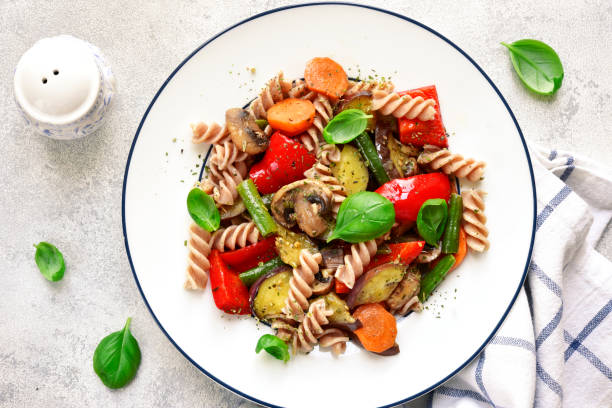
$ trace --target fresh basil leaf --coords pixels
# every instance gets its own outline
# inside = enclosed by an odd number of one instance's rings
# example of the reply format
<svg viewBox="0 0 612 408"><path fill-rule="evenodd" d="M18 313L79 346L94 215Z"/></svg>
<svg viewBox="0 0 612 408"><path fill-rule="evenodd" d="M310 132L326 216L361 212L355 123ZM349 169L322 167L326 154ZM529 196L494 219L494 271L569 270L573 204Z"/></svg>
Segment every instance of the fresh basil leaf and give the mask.
<svg viewBox="0 0 612 408"><path fill-rule="evenodd" d="M49 281L58 281L63 278L65 270L65 265L62 253L53 245L47 242L41 242L33 247L36 247L35 257L35 261L42 275Z"/></svg>
<svg viewBox="0 0 612 408"><path fill-rule="evenodd" d="M324 139L331 144L343 144L352 141L364 131L367 125L368 119L374 116L369 115L358 109L348 109L341 112L332 119L326 126L323 131Z"/></svg>
<svg viewBox="0 0 612 408"><path fill-rule="evenodd" d="M139 367L141 359L141 353L138 343L131 333L129 329L131 318L128 318L124 328L107 336L101 340L94 353L93 360L93 364L94 370L104 384L108 387L113 389L122 387L129 383L134 377Z"/></svg>
<svg viewBox="0 0 612 408"><path fill-rule="evenodd" d="M220 225L220 215L213 199L207 194L199 188L193 188L189 193L187 199L187 207L190 215L197 225L206 230L212 232L218 229Z"/></svg>
<svg viewBox="0 0 612 408"><path fill-rule="evenodd" d="M545 95L550 95L556 92L561 86L564 75L563 67L559 57L555 51L549 46L541 41L530 39L523 39L509 44L502 42L501 44L508 48L510 52L510 57L515 70L523 83L527 88L538 94Z"/></svg>
<svg viewBox="0 0 612 408"><path fill-rule="evenodd" d="M351 195L345 199L340 207L337 218L335 227L331 235L327 240L328 243L334 239L339 238L351 243L355 243L364 242L378 237L389 231L395 220L395 212L393 204L386 198L375 192L364 191Z"/></svg>
<svg viewBox="0 0 612 408"><path fill-rule="evenodd" d="M448 207L446 201L443 199L429 199L423 203L419 211L416 222L418 231L422 238L430 245L437 247L439 241L445 228L448 215Z"/></svg>
<svg viewBox="0 0 612 408"><path fill-rule="evenodd" d="M287 344L279 338L273 335L269 334L264 334L259 339L255 350L258 354L262 349L271 355L280 360L287 362L290 358Z"/></svg>

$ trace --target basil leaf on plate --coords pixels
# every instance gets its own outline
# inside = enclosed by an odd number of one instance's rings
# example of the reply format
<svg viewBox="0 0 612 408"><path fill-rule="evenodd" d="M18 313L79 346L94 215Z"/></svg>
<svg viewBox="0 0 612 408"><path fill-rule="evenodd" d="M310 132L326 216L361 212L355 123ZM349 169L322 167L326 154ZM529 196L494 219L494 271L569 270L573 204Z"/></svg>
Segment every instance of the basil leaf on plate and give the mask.
<svg viewBox="0 0 612 408"><path fill-rule="evenodd" d="M288 349L288 347L286 343L276 336L269 334L264 334L259 339L255 350L258 354L262 349L279 360L286 362L290 359L290 355Z"/></svg>
<svg viewBox="0 0 612 408"><path fill-rule="evenodd" d="M206 230L212 232L218 229L220 225L220 215L213 199L207 194L199 188L193 188L189 193L187 199L187 207L190 215L197 225Z"/></svg>
<svg viewBox="0 0 612 408"><path fill-rule="evenodd" d="M36 247L35 257L35 261L42 275L49 281L58 281L63 278L65 270L65 265L62 253L53 245L47 242L41 242L33 247Z"/></svg>
<svg viewBox="0 0 612 408"><path fill-rule="evenodd" d="M510 57L515 70L523 83L527 88L538 94L545 95L550 95L556 92L561 86L564 75L563 67L559 57L555 51L549 46L541 41L530 39L523 39L509 44L502 42L501 44L508 48L510 52Z"/></svg>
<svg viewBox="0 0 612 408"><path fill-rule="evenodd" d="M331 144L342 144L347 143L353 140L365 130L367 125L368 119L374 116L369 115L358 109L348 109L341 112L332 119L326 126L323 131L324 140Z"/></svg>
<svg viewBox="0 0 612 408"><path fill-rule="evenodd" d="M395 212L393 204L386 198L375 192L364 191L351 195L345 199L340 207L337 218L336 226L327 241L328 242L338 238L351 243L355 243L364 242L378 237L389 231L395 220Z"/></svg>
<svg viewBox="0 0 612 408"><path fill-rule="evenodd" d="M443 199L429 199L423 203L418 213L416 223L419 234L428 244L437 247L439 241L445 228L448 215L448 207L446 201Z"/></svg>
<svg viewBox="0 0 612 408"><path fill-rule="evenodd" d="M129 329L131 318L128 318L124 328L107 336L101 340L94 353L93 360L93 364L94 370L104 384L108 387L113 389L122 387L129 383L134 377L139 367L141 359L141 353L138 343L131 333Z"/></svg>

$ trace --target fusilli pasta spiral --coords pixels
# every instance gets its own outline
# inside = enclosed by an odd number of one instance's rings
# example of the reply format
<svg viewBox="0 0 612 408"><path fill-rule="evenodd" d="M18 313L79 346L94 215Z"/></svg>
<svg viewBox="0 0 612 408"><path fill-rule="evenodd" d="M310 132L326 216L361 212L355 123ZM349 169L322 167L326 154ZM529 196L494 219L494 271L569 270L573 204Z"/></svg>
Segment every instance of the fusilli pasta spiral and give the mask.
<svg viewBox="0 0 612 408"><path fill-rule="evenodd" d="M259 230L257 228L253 222L247 222L236 225L232 225L218 230L213 233L209 243L210 247L218 250L222 252L225 251L225 248L232 250L256 243L261 237Z"/></svg>
<svg viewBox="0 0 612 408"><path fill-rule="evenodd" d="M193 222L188 229L190 235L187 246L189 251L188 256L187 277L184 285L185 289L191 290L204 289L207 283L210 266L208 256L211 250L209 243L211 236L209 232L203 229Z"/></svg>
<svg viewBox="0 0 612 408"><path fill-rule="evenodd" d="M276 336L287 343L291 343L295 338L297 327L293 326L296 324L295 320L290 319L282 317L279 317L272 320L271 324L271 328L276 331Z"/></svg>
<svg viewBox="0 0 612 408"><path fill-rule="evenodd" d="M368 265L375 254L377 250L377 244L375 240L371 240L364 242L351 245L351 255L344 255L344 265L340 266L336 271L335 276L337 280L345 284L349 288L353 288L356 279L362 275L364 271L364 267Z"/></svg>
<svg viewBox="0 0 612 408"><path fill-rule="evenodd" d="M328 98L320 94L316 96L313 102L315 109L315 118L312 126L304 134L300 136L300 140L309 151L315 151L316 154L319 151L320 145L323 140L322 134L323 130L333 115L333 108Z"/></svg>
<svg viewBox="0 0 612 408"><path fill-rule="evenodd" d="M461 155L452 153L447 149L440 149L439 147L431 145L424 145L424 151L418 156L417 164L428 167L432 170L441 170L448 175L454 175L459 178L465 178L473 182L480 180L484 174L485 163L481 161L477 161L473 159L465 159Z"/></svg>
<svg viewBox="0 0 612 408"><path fill-rule="evenodd" d="M299 256L299 266L293 269L293 275L290 280L289 295L283 312L289 317L301 322L304 317L304 312L308 309L309 305L308 298L313 295L311 286L314 280L314 276L319 270L319 265L323 259L319 252L313 253L305 249L301 249Z"/></svg>
<svg viewBox="0 0 612 408"><path fill-rule="evenodd" d="M220 170L224 170L230 165L236 162L242 161L249 157L247 153L242 151L230 140L225 140L221 143L213 144L213 152L210 159L210 163L215 163L217 168Z"/></svg>
<svg viewBox="0 0 612 408"><path fill-rule="evenodd" d="M221 143L226 140L229 140L229 134L226 125L222 126L215 122L210 123L210 125L203 122L198 122L200 123L190 125L192 129L192 141L194 144L207 143Z"/></svg>
<svg viewBox="0 0 612 408"><path fill-rule="evenodd" d="M372 110L379 111L384 115L392 115L397 118L405 117L409 119L413 119L418 118L419 120L426 121L434 119L436 112L434 107L436 103L434 99L425 99L419 96L414 98L408 95L399 96L397 93L378 90L373 92Z"/></svg>
<svg viewBox="0 0 612 408"><path fill-rule="evenodd" d="M217 163L211 160L208 169L208 173L206 177L202 182L202 187L205 192L212 195L214 200L221 205L233 205L238 196L237 185L243 180L247 173L247 166L242 160L235 163L226 165L224 170L219 170Z"/></svg>
<svg viewBox="0 0 612 408"><path fill-rule="evenodd" d="M394 86L391 82L387 81L382 82L376 81L349 81L349 87L346 91L342 97L346 99L354 96L358 93L364 91L368 91L372 92L378 90L380 90L388 92L392 92L394 90Z"/></svg>
<svg viewBox="0 0 612 408"><path fill-rule="evenodd" d="M329 187L333 194L333 205L332 209L335 214L337 214L340 206L347 196L347 191L343 186L333 175L330 168L320 163L316 163L311 169L307 170L304 174L307 178L321 181Z"/></svg>
<svg viewBox="0 0 612 408"><path fill-rule="evenodd" d="M340 161L341 155L340 151L336 145L326 143L321 146L317 154L317 157L320 163L328 167L331 163L336 163Z"/></svg>
<svg viewBox="0 0 612 408"><path fill-rule="evenodd" d="M480 253L489 248L488 231L485 225L488 218L484 214L485 207L484 200L485 192L480 190L466 190L461 192L463 203L463 228L467 236L467 246L472 250Z"/></svg>
<svg viewBox="0 0 612 408"><path fill-rule="evenodd" d="M337 328L326 328L321 334L318 340L320 347L331 347L332 351L334 355L338 355L343 354L346 349L346 342L349 341L349 337L341 330Z"/></svg>
<svg viewBox="0 0 612 408"><path fill-rule="evenodd" d="M291 87L291 83L284 80L283 74L281 71L279 74L270 80L257 98L253 101L251 103L248 109L256 119L267 119L267 110L276 103L284 99Z"/></svg>
<svg viewBox="0 0 612 408"><path fill-rule="evenodd" d="M322 326L328 324L327 317L334 313L331 310L327 309L326 304L324 299L320 299L310 304L306 315L301 323L298 327L296 335L297 347L298 350L306 353L312 351L313 347L317 344L319 338L324 331Z"/></svg>
<svg viewBox="0 0 612 408"><path fill-rule="evenodd" d="M299 79L293 82L293 86L289 89L288 94L288 98L295 98L312 100L316 97L316 93L308 89L304 80Z"/></svg>

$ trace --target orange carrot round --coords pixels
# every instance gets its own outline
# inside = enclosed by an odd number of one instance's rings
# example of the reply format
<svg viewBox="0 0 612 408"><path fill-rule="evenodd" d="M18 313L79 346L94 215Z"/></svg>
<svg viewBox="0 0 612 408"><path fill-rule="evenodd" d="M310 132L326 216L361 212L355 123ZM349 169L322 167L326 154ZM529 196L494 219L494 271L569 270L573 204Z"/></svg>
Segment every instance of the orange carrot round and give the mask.
<svg viewBox="0 0 612 408"><path fill-rule="evenodd" d="M305 69L304 76L307 87L311 90L325 95L333 100L340 99L348 87L348 80L347 75L341 65L329 58L319 58L314 58L308 62Z"/></svg>
<svg viewBox="0 0 612 408"><path fill-rule="evenodd" d="M464 259L467 252L467 245L466 234L462 227L459 230L459 244L457 253L454 254L455 259L455 263L451 269L450 268L449 272L455 269L463 260Z"/></svg>
<svg viewBox="0 0 612 408"><path fill-rule="evenodd" d="M289 98L278 102L268 109L267 114L267 119L270 126L275 130L279 130L287 136L295 136L307 130L313 124L315 115L315 108L311 101L293 98Z"/></svg>
<svg viewBox="0 0 612 408"><path fill-rule="evenodd" d="M395 343L397 332L396 319L383 306L377 303L365 304L357 308L352 315L362 323L362 327L354 331L364 348L369 351L380 353L392 347Z"/></svg>

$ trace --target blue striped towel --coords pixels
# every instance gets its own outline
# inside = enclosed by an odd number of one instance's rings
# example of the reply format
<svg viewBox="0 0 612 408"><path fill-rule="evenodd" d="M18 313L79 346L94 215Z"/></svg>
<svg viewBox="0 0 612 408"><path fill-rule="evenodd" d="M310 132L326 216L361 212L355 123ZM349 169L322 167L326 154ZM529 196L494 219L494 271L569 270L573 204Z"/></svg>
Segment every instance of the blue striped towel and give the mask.
<svg viewBox="0 0 612 408"><path fill-rule="evenodd" d="M526 283L506 320L491 342L476 359L456 376L429 395L428 406L439 407L612 407L612 263L593 249L612 216L612 175L589 160L560 151L531 147L537 193L537 232L532 258Z"/></svg>

